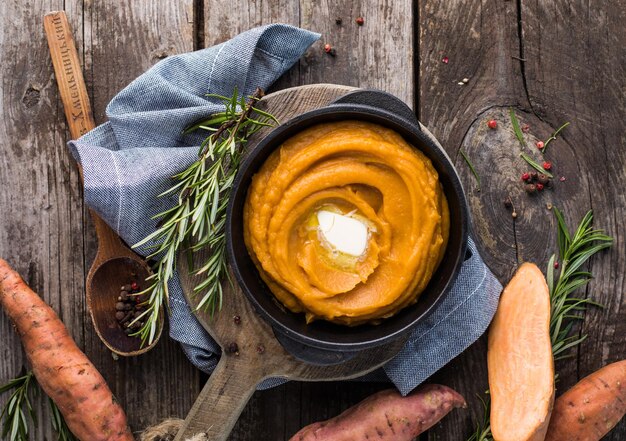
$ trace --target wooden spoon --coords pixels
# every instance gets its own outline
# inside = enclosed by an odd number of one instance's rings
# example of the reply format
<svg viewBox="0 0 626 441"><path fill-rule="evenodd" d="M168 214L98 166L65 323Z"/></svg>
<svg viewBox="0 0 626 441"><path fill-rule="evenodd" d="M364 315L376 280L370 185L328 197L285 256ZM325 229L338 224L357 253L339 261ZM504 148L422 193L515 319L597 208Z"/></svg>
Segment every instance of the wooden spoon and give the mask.
<svg viewBox="0 0 626 441"><path fill-rule="evenodd" d="M161 311L158 327L153 343L142 348L140 338L127 336L116 322L115 315L115 305L121 286L137 281L144 289L147 285L145 279L151 274L151 270L144 260L125 245L116 233L94 211L89 209L94 224L98 241L98 250L87 277L86 288L88 308L98 336L111 351L123 356L139 355L151 349L159 339L163 329L163 311ZM66 15L63 11L47 13L44 17L44 27L48 42L56 78L72 139L77 139L95 127L93 116L76 49ZM79 170L82 178L82 167L78 164Z"/></svg>

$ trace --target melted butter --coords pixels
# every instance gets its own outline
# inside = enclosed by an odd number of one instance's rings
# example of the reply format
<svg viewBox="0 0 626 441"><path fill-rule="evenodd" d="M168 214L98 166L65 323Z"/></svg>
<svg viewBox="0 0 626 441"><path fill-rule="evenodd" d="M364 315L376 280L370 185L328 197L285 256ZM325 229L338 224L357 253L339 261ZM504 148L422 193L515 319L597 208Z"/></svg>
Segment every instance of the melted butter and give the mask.
<svg viewBox="0 0 626 441"><path fill-rule="evenodd" d="M359 257L365 254L367 247L370 232L367 224L355 217L350 216L327 210L319 210L316 214L319 234L323 240L322 242L330 246L332 251L334 251L355 257Z"/></svg>

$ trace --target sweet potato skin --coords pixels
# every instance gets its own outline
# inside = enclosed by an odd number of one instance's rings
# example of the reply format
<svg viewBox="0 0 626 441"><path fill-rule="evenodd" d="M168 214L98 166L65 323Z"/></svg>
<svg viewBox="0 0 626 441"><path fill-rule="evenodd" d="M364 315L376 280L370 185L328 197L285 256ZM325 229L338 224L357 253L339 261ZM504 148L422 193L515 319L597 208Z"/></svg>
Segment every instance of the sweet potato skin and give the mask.
<svg viewBox="0 0 626 441"><path fill-rule="evenodd" d="M303 428L292 437L289 441L311 441L315 440L332 441L378 440L397 441L410 441L423 432L434 425L453 409L466 406L464 398L453 390L443 385L429 384L421 387L406 397L402 397L396 390L384 390L371 396L337 416L327 421L314 423Z"/></svg>
<svg viewBox="0 0 626 441"><path fill-rule="evenodd" d="M598 441L611 430L626 415L626 359L608 365L584 378L574 386L559 397L556 401L545 441Z"/></svg>
<svg viewBox="0 0 626 441"><path fill-rule="evenodd" d="M0 303L7 314L12 320L19 335L38 382L47 395L56 403L64 417L69 428L77 438L83 441L130 441L134 439L127 424L126 415L113 396L103 377L77 346L56 314L37 294L30 289L16 272L4 260L0 258Z"/></svg>
<svg viewBox="0 0 626 441"><path fill-rule="evenodd" d="M549 329L551 308L549 292L544 276L536 264L524 263L519 267L514 276L504 290L494 320L491 325L488 337L488 369L491 398L491 428L495 441L543 441L547 430L554 400L554 366Z"/></svg>

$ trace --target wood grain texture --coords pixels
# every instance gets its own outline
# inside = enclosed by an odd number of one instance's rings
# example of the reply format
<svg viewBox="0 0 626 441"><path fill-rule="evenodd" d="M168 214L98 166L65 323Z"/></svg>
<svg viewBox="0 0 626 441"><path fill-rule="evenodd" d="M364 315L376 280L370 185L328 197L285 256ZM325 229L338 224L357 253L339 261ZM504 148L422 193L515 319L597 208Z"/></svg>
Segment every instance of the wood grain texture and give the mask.
<svg viewBox="0 0 626 441"><path fill-rule="evenodd" d="M568 223L573 227L589 208L595 209L595 225L605 229L618 240L612 251L598 255L589 267L597 279L590 286L589 293L608 307L590 310L585 316L583 330L591 336L575 354L577 358L556 363L559 374L558 394L599 366L626 356L624 322L624 277L622 273L626 250L620 242L624 234L623 225L617 225L626 208L623 186L611 183L623 182L626 176L625 141L620 123L626 110L624 101L626 57L612 49L625 41L623 25L624 3L604 3L591 7L587 2L547 3L525 0L501 2L488 1L452 2L437 1L420 3L419 44L419 116L453 157L466 189L472 212L475 232L485 259L501 281L506 282L518 264L530 260L543 268L556 248L556 227L549 203L565 211ZM434 379L450 385L470 399L486 390L485 341L481 340L436 375ZM566 182L555 181L554 189L528 198L518 177L530 168L518 157L521 150L544 162L535 145L536 140L544 140L566 120L572 123L550 147L544 157L554 163L556 177L565 176ZM455 413L430 432L429 439L465 439L475 420L481 416L478 400L474 399L471 414ZM527 145L523 148L513 134L508 113L511 106L522 123L531 127L524 136ZM460 149L468 155L481 177L481 191L467 165L459 154ZM605 439L617 440L625 437L626 426L624 422ZM518 214L514 221L502 201L511 198ZM485 124L491 117L498 121L498 130L489 130Z"/></svg>
<svg viewBox="0 0 626 441"><path fill-rule="evenodd" d="M68 135L43 31L43 13L66 8L75 33L81 61L87 61L86 77L98 123L104 120L104 108L111 96L157 60L150 53L166 50L184 51L192 49L191 1L174 4L164 1L120 6L107 10L105 4L77 1L57 2L49 1L30 3L4 2L0 5L1 101L0 143L2 147L0 207L0 254L16 267L26 280L58 313L79 345L102 373L129 415L131 427L137 431L170 415L185 416L199 390L199 373L189 363L178 346L166 339L151 353L138 358L115 361L96 335L88 317L84 294L87 269L95 254L95 236L82 201L79 172L65 145ZM26 362L19 342L6 317L1 315L0 326L3 337L0 347L4 362L0 364L0 383L14 377ZM33 439L53 439L45 398L40 395L34 402L41 424L34 428ZM110 38L113 30L124 37L124 45L120 47L120 38ZM95 53L99 68L91 70ZM162 381L173 378L181 382ZM93 100L95 89L99 100Z"/></svg>
<svg viewBox="0 0 626 441"><path fill-rule="evenodd" d="M626 215L626 139L623 126L626 113L626 52L622 49L626 43L626 0L587 3L583 1L549 4L540 2L522 1L520 11L522 20L524 71L531 111L552 127L558 127L562 121L571 121L562 141L552 152L555 164L570 163L576 165L577 170L566 175L573 189L584 196L584 208L594 208L594 225L605 229L617 239L613 249L594 258L589 267L596 278L587 288L587 295L606 307L591 309L585 316L581 331L590 335L579 349L577 358L569 362L571 375L559 382L557 394L562 393L579 379L607 364L626 358L626 284L624 268L626 268L626 225L623 220ZM626 421L622 421L604 440L614 441L626 439ZM577 220L576 211L572 207L567 218L571 224Z"/></svg>
<svg viewBox="0 0 626 441"><path fill-rule="evenodd" d="M531 260L543 266L555 244L554 223L544 204L550 201L564 210L569 224L576 223L587 208L595 208L596 223L618 239L614 249L595 258L590 267L596 276L587 293L607 306L587 312L582 329L590 335L574 359L556 365L561 374L560 391L601 365L626 357L625 232L626 196L623 185L626 171L626 141L622 124L626 110L625 0L555 2L476 0L380 1L196 0L113 3L78 0L33 0L27 4L0 1L0 146L0 255L8 259L56 311L122 400L136 430L169 415L184 416L200 390L200 378L177 347L164 339L153 353L134 360L113 361L96 336L86 315L84 284L86 269L96 254L95 237L82 200L78 173L64 146L67 134L42 30L41 17L44 12L65 8L73 28L97 122L105 121L104 108L112 96L136 76L164 56L219 42L255 25L281 21L319 31L323 37L294 68L273 89L321 81L382 88L414 104L417 114L452 156L462 176L474 218L474 226L483 255L501 280L507 279L519 261ZM307 423L329 418L384 386L364 383L292 383L254 394L231 435L233 440L285 439ZM572 123L547 154L567 179L563 185L539 198L528 199L519 187L519 145L512 135L506 113L511 105L520 119L531 126L527 142L545 138L565 120ZM472 428L472 417L480 417L480 406L473 393L486 390L485 342L481 339L433 378L457 389L470 400L470 411L453 413L421 439L463 441ZM0 382L15 375L25 361L18 341L5 316L1 317ZM465 150L483 178L480 192L458 151ZM500 201L509 193L520 215L514 223ZM611 441L626 439L625 421L605 438ZM484 130L484 121L495 116L502 128L495 133ZM35 429L34 439L54 439L43 425ZM336 47L337 55L334 59L321 51L326 42ZM43 422L48 417L41 399L35 403ZM363 14L366 25L358 28L353 19ZM337 16L343 18L341 27L334 23ZM162 377L178 379L161 383Z"/></svg>

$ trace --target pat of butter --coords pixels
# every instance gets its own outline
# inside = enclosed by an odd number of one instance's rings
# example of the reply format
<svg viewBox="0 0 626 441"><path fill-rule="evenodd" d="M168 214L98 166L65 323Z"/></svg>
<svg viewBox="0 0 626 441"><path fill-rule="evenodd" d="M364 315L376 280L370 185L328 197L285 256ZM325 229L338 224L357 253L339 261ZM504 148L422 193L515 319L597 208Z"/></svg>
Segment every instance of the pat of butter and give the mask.
<svg viewBox="0 0 626 441"><path fill-rule="evenodd" d="M328 244L334 248L334 250L353 256L359 256L363 255L367 248L369 230L367 225L359 220L352 217L329 211L321 210L317 212L317 218L319 225L319 231Z"/></svg>

